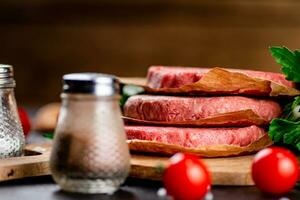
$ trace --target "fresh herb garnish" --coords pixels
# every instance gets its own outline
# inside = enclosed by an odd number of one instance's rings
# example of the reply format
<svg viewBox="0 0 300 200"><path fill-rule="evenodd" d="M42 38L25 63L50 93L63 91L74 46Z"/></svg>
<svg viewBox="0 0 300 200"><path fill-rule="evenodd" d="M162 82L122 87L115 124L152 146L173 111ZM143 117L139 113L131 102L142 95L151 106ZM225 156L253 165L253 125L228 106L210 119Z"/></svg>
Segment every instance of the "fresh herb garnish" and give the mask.
<svg viewBox="0 0 300 200"><path fill-rule="evenodd" d="M54 135L54 132L45 132L47 133L43 133L43 137L50 139L53 139Z"/></svg>
<svg viewBox="0 0 300 200"><path fill-rule="evenodd" d="M269 127L269 136L275 143L283 145L291 148L300 152L300 96L298 96L291 103L286 104L282 114L280 118L273 119ZM273 57L275 58L276 62L282 66L281 71L286 75L286 79L295 82L300 82L300 51L298 50L292 51L285 47L271 47L270 51Z"/></svg>
<svg viewBox="0 0 300 200"><path fill-rule="evenodd" d="M277 143L281 143L289 145L294 148L300 151L300 121L296 122L291 121L284 119L273 119L271 123L269 129L269 135L274 142Z"/></svg>
<svg viewBox="0 0 300 200"><path fill-rule="evenodd" d="M285 47L271 47L270 50L271 53L274 58L275 58L276 62L282 66L281 71L286 75L286 79L295 82L300 82L300 51L298 50L292 51Z"/></svg>
<svg viewBox="0 0 300 200"><path fill-rule="evenodd" d="M270 125L269 128L269 135L272 140L276 143L290 146L290 147L299 151L300 151L300 112L299 108L300 102L300 96L299 96L294 99L294 101L286 105L283 111L281 118L277 118L272 120Z"/></svg>
<svg viewBox="0 0 300 200"><path fill-rule="evenodd" d="M281 118L282 118L292 121L296 121L300 118L299 113L300 115L300 110L298 109L297 109L300 104L300 96L296 96L298 97L295 97L294 101L287 104L284 109L282 113Z"/></svg>

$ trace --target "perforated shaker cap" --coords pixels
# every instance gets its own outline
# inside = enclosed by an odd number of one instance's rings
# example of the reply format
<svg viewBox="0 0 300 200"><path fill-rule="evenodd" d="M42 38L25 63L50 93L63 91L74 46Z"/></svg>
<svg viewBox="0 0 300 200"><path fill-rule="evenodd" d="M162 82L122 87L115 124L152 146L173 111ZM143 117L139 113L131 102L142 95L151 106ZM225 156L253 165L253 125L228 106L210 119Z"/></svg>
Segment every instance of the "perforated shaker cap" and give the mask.
<svg viewBox="0 0 300 200"><path fill-rule="evenodd" d="M75 73L71 74L67 74L63 76L63 92L66 93L92 94L98 96L113 96L119 94L119 82L117 78L115 76L107 74L95 73Z"/></svg>
<svg viewBox="0 0 300 200"><path fill-rule="evenodd" d="M15 82L14 78L13 67L11 65L1 64L0 65L0 88L8 88L15 87Z"/></svg>

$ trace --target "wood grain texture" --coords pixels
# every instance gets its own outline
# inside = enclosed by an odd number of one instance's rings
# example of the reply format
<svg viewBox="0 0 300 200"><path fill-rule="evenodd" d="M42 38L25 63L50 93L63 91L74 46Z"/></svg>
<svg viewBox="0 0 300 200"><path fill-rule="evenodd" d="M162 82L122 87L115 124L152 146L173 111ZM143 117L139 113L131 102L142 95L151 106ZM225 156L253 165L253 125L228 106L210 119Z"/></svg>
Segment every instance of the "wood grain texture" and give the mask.
<svg viewBox="0 0 300 200"><path fill-rule="evenodd" d="M28 177L47 175L50 174L49 165L50 146L48 145L27 145L25 149L25 154L27 154L26 156L9 158L0 160L0 181L4 181L8 180L17 179Z"/></svg>
<svg viewBox="0 0 300 200"><path fill-rule="evenodd" d="M219 158L203 159L209 170L211 172L213 185L254 185L251 176L251 165L253 156L244 156L225 158ZM146 179L159 180L162 175L162 171L158 168L167 166L168 162L168 158L164 157L158 157L138 155L132 155L131 166L131 176L134 177Z"/></svg>
<svg viewBox="0 0 300 200"><path fill-rule="evenodd" d="M0 181L5 181L15 179L19 179L27 177L50 175L49 162L49 158L51 147L49 144L41 145L32 144L26 146L27 156L4 159L0 160ZM221 158L203 159L212 175L212 181L214 185L253 185L253 182L251 178L250 168L253 156L239 156L241 157ZM166 157L149 156L141 155L132 155L131 160L131 167L130 176L136 178L156 180L160 180L163 171L157 169L158 166L163 167L167 166L168 162L168 158Z"/></svg>

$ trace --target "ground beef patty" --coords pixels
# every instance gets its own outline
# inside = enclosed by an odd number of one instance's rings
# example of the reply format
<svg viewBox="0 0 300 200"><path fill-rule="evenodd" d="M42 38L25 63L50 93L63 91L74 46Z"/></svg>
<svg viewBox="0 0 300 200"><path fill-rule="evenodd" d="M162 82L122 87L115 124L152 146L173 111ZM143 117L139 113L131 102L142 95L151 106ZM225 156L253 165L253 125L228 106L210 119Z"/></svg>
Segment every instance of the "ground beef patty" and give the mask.
<svg viewBox="0 0 300 200"><path fill-rule="evenodd" d="M195 148L203 146L228 145L238 146L242 147L247 146L263 137L267 134L264 129L253 125L253 126L237 128L190 128L168 127L147 126L127 125L125 128L127 135L128 140L139 140L152 141L161 143L177 145L185 147Z"/></svg>
<svg viewBox="0 0 300 200"><path fill-rule="evenodd" d="M220 114L245 110L249 109L268 122L277 117L281 114L281 110L280 106L277 102L270 100L266 100L237 96L206 97L185 97L163 96L141 95L135 95L128 99L124 107L124 116L127 117L143 120L154 121L164 121L173 122L195 120L203 119Z"/></svg>
<svg viewBox="0 0 300 200"><path fill-rule="evenodd" d="M147 80L148 86L152 88L177 88L186 84L190 84L199 81L205 73L206 73L211 69L207 68L203 68L181 67L173 67L157 66L153 66L148 69ZM226 69L226 70L234 72L239 72L247 75L251 77L256 78L273 81L279 84L289 87L293 87L293 83L286 80L284 75L279 73L267 72L249 70L233 69Z"/></svg>

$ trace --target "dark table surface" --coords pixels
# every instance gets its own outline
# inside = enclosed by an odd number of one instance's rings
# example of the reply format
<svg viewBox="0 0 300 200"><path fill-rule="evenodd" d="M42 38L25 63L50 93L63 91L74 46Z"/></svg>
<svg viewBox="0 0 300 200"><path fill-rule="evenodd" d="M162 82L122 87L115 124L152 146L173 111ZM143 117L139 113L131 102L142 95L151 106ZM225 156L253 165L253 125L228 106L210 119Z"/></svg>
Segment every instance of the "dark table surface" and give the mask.
<svg viewBox="0 0 300 200"><path fill-rule="evenodd" d="M44 176L42 177L37 177L5 182L0 183L0 199L7 200L72 200L118 200L166 200L166 197L159 197L157 194L157 190L162 187L161 182L157 181L153 181L133 179L129 178L121 188L114 194L110 196L106 195L88 195L67 193L60 190L58 186L52 180L51 176ZM277 200L283 197L276 197L267 196L261 193L254 187L228 187L215 186L212 190L214 200L251 200L272 199ZM284 197L295 200L300 198L300 192L295 190Z"/></svg>
<svg viewBox="0 0 300 200"><path fill-rule="evenodd" d="M146 200L165 200L170 198L157 196L158 189L162 187L161 182L157 181L142 180L129 178L116 193L110 196L106 195L88 195L67 193L60 190L58 186L52 180L51 176L43 176L3 182L0 183L0 200L53 200L97 200ZM288 194L282 197L267 196L258 191L256 187L213 186L212 190L213 198L215 200L260 200L264 199L271 200L285 200L289 199L294 200L300 200L300 190L294 190ZM41 143L45 142L45 138L42 137L40 133L31 133L27 140L28 143Z"/></svg>

